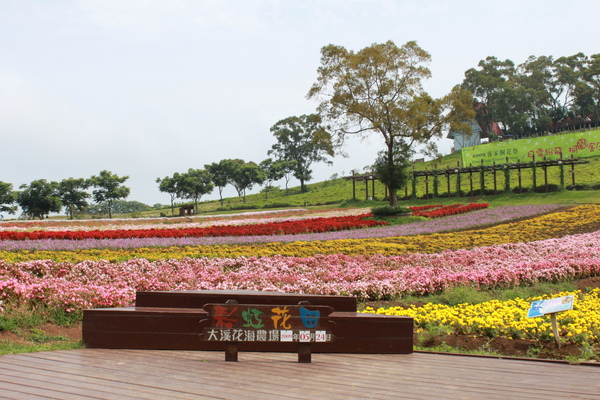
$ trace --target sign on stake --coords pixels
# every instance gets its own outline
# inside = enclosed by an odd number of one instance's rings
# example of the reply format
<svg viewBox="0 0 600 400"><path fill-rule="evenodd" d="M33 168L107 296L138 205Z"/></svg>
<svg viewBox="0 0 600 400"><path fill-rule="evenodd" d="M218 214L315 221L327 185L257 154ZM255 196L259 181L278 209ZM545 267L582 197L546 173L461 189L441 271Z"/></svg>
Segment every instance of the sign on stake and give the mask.
<svg viewBox="0 0 600 400"><path fill-rule="evenodd" d="M570 310L573 308L574 299L574 295L570 295L552 299L533 301L527 315L528 318L542 316L550 313L553 334L558 348L560 348L558 324L556 314L559 312Z"/></svg>

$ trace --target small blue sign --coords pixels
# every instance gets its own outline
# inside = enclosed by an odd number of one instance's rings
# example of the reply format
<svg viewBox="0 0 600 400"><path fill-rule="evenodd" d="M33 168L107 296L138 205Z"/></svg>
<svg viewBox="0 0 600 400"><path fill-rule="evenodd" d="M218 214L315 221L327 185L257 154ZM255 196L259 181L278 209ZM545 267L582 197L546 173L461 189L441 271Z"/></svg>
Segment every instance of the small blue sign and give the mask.
<svg viewBox="0 0 600 400"><path fill-rule="evenodd" d="M527 318L537 317L558 312L570 310L573 308L574 299L574 295L571 295L552 299L544 300L533 301L528 311Z"/></svg>

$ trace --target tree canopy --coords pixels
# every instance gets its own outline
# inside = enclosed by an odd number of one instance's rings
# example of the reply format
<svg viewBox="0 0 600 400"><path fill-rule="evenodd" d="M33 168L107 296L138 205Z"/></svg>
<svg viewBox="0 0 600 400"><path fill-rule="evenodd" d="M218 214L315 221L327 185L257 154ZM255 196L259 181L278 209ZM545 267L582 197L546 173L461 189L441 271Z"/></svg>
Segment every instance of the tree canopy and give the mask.
<svg viewBox="0 0 600 400"><path fill-rule="evenodd" d="M491 131L491 124L497 122L507 136L524 137L562 129L564 122L578 118L584 122L591 117L597 119L600 112L600 53L589 57L580 52L573 55L556 58L549 56L531 56L518 66L511 60L500 60L492 56L480 61L477 68L471 68L465 72L465 77L462 83L463 88L473 93L475 102L474 107L477 113L477 120L484 130Z"/></svg>
<svg viewBox="0 0 600 400"><path fill-rule="evenodd" d="M20 186L20 190L17 195L17 202L25 215L30 219L37 218L42 219L48 216L52 212L60 212L62 206L61 201L57 193L58 182L49 182L43 178L32 182L28 185L24 184Z"/></svg>
<svg viewBox="0 0 600 400"><path fill-rule="evenodd" d="M16 206L11 206L16 202L15 194L13 191L13 184L7 183L0 181L0 212L5 212L9 214L14 214L16 210Z"/></svg>
<svg viewBox="0 0 600 400"><path fill-rule="evenodd" d="M79 178L72 178L64 179L57 185L57 193L62 203L67 209L70 219L73 219L74 213L76 211L84 211L88 206L87 200L91 195L85 191L90 185L87 179Z"/></svg>
<svg viewBox="0 0 600 400"><path fill-rule="evenodd" d="M182 174L175 172L172 177L157 178L156 181L159 185L159 191L170 195L170 203L171 207L172 215L174 215L174 211L175 199L183 197L184 193L183 191L184 177Z"/></svg>
<svg viewBox="0 0 600 400"><path fill-rule="evenodd" d="M92 176L89 181L90 185L96 188L93 192L93 197L95 202L98 203L106 202L108 210L109 218L112 218L112 206L114 200L123 199L127 198L130 193L130 188L121 185L130 177L126 176L121 177L107 170L103 170L97 175Z"/></svg>
<svg viewBox="0 0 600 400"><path fill-rule="evenodd" d="M240 159L233 160L234 166L232 173L231 182L237 191L239 196L243 196L243 202L246 203L246 191L251 190L254 184L262 184L266 178L265 174L255 162L246 162Z"/></svg>
<svg viewBox="0 0 600 400"><path fill-rule="evenodd" d="M218 188L221 206L223 206L223 199L222 194L223 190L228 184L232 183L232 180L236 166L235 160L228 159L224 159L218 162L214 162L210 164L206 164L204 167L211 175L213 184Z"/></svg>
<svg viewBox="0 0 600 400"><path fill-rule="evenodd" d="M190 168L187 172L181 175L181 192L183 197L194 201L195 209L196 213L198 210L198 202L203 195L211 193L214 187L212 181L212 176L208 171L201 169L194 169Z"/></svg>
<svg viewBox="0 0 600 400"><path fill-rule="evenodd" d="M318 70L317 82L311 87L307 97L319 100L318 113L332 128L336 146L341 146L348 135L361 135L375 133L381 136L386 144L385 159L389 171L398 171L394 167L400 158L408 160L418 144L426 145L426 151L436 153L436 147L432 139L441 136L445 129L469 131L468 123L473 119L472 97L456 86L445 98L434 99L422 88L422 81L432 75L426 65L430 62L431 56L412 40L399 48L391 41L381 44L374 44L355 53L341 46L329 45L321 48L321 64ZM391 189L390 204L397 205L397 192ZM389 188L394 186L392 181L384 182Z"/></svg>
<svg viewBox="0 0 600 400"><path fill-rule="evenodd" d="M321 117L315 114L298 116L294 116L281 120L272 126L270 130L275 137L277 141L268 152L269 155L274 155L278 161L294 161L293 172L295 177L300 181L301 191L306 191L305 182L310 180L312 176L311 164L315 162L324 162L331 163L326 156L333 156L334 153L330 134L325 127L321 125Z"/></svg>

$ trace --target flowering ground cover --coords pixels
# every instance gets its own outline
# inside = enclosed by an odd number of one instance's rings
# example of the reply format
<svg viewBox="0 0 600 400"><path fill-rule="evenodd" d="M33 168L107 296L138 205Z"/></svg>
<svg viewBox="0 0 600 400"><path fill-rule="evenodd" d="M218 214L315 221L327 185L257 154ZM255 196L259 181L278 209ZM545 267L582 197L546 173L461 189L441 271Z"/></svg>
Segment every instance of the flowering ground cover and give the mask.
<svg viewBox="0 0 600 400"><path fill-rule="evenodd" d="M162 228L105 230L49 231L40 230L32 231L0 231L0 240L43 240L48 239L52 240L59 239L73 240L96 239L145 238L207 237L224 236L265 236L281 234L315 233L362 228L388 224L383 221L377 221L364 219L373 216L369 213L362 215L338 217L303 219L297 220L245 225L220 225L205 227L168 229Z"/></svg>
<svg viewBox="0 0 600 400"><path fill-rule="evenodd" d="M204 238L208 244L162 247L159 240L122 239L123 247L115 249L110 248L90 249L84 246L101 247L95 242L64 241L60 243L56 241L1 241L0 247L8 250L0 250L0 258L10 262L46 259L58 261L77 262L92 260L122 261L134 258L143 258L148 260L194 258L206 257L213 258L232 258L250 256L264 257L277 255L306 257L320 255L342 254L355 256L368 255L398 255L412 253L437 253L446 250L459 250L505 243L518 243L559 237L574 232L596 230L600 215L600 206L582 205L568 210L479 229L455 232L398 236L392 236L391 232L402 231L404 226L387 231L388 227L310 235L288 235L296 240L291 242L275 241L263 243L221 245L223 238ZM468 220L473 215L478 225L489 224L495 217L522 216L522 212L509 207L476 211L468 214L452 216L423 222L434 224L429 226L419 222L407 225L418 225L417 230L449 229L455 223L460 226L461 218ZM528 211L553 210L551 207L527 207ZM353 231L358 235L358 239L348 238ZM117 242L109 241L106 247L111 247ZM409 227L405 227L404 232L415 231ZM65 246L71 250L59 250ZM377 234L388 235L376 238ZM43 244L51 250L44 250ZM495 214L488 214L495 209ZM326 234L329 240L323 239ZM435 222L443 222L440 226Z"/></svg>
<svg viewBox="0 0 600 400"><path fill-rule="evenodd" d="M416 328L422 331L432 327L444 327L447 333L453 333L471 334L492 337L503 337L513 339L530 339L553 340L552 328L549 322L549 316L538 318L527 318L527 313L532 301L552 298L548 296L538 296L525 299L518 298L506 301L494 300L477 304L462 304L455 306L429 303L422 306L380 308L380 309L367 308L366 312L386 315L409 316L414 318ZM551 297L558 297L570 295L575 295L574 309L557 314L557 318L560 328L559 334L563 338L579 344L590 343L598 344L600 333L600 289L596 288L586 293L579 291L558 293Z"/></svg>
<svg viewBox="0 0 600 400"><path fill-rule="evenodd" d="M102 230L131 229L157 229L194 228L210 226L262 224L276 222L286 222L311 218L323 218L353 216L369 213L370 209L366 208L344 209L328 209L310 210L297 208L299 209L259 211L232 214L212 215L199 215L180 217L143 218L78 220L28 220L6 221L0 222L0 232L5 231L79 231Z"/></svg>
<svg viewBox="0 0 600 400"><path fill-rule="evenodd" d="M283 255L317 255L317 250L324 251L328 254L350 251L354 254L363 254L352 250L358 243L351 243L342 249L343 239L364 241L371 251L385 253L386 250L375 244L382 238L395 238L403 236L428 235L434 233L475 228L529 217L550 212L559 208L559 205L540 205L538 206L508 206L476 211L466 214L416 222L408 224L333 232L290 235L229 237L177 238L95 239L82 240L75 242L71 240L32 240L20 241L0 240L0 258L15 261L24 261L29 259L48 258L58 260L84 260L86 256L114 260L121 260L135 256L152 259L177 257L222 256L285 254ZM403 252L400 247L386 244L394 239L386 239L384 245L390 251ZM117 253L112 254L108 251L83 251L87 249L116 249ZM588 215L579 210L582 219L589 219ZM275 253L266 247L270 245L275 247ZM65 254L55 253L61 250L68 250ZM298 242L285 246L280 243ZM22 252L35 249L36 253ZM232 245L245 245L237 249ZM319 249L313 242L319 241ZM358 247L361 252L369 250ZM253 248L247 245L259 244ZM165 247L165 249L155 249L155 247ZM228 245L223 248L216 245ZM420 244L415 249L424 247ZM328 249L322 248L328 244ZM179 246L175 249L168 248Z"/></svg>
<svg viewBox="0 0 600 400"><path fill-rule="evenodd" d="M146 259L133 259L122 262L94 261L90 260L74 263L40 260L17 263L0 262L0 293L5 302L27 303L66 307L70 310L91 307L131 305L136 290L257 290L334 295L352 295L364 300L393 299L408 294L424 295L439 292L455 286L466 285L478 288L502 288L547 281L552 282L600 275L600 230L586 234L571 235L560 238L526 243L506 244L430 254L417 253L400 256L351 256L340 254L309 257L287 257L281 256L259 257L177 259L150 261Z"/></svg>
<svg viewBox="0 0 600 400"><path fill-rule="evenodd" d="M466 205L460 204L456 204L445 206L435 206L413 207L408 207L414 212L411 214L418 216L422 216L430 218L436 218L465 213L475 210L484 209L489 207L489 203L471 203Z"/></svg>

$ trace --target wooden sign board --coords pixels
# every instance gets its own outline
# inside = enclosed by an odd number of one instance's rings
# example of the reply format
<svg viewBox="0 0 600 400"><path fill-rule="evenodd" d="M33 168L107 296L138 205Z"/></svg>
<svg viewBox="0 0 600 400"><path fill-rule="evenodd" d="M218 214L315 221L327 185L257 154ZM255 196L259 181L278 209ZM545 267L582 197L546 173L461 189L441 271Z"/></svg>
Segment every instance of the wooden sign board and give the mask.
<svg viewBox="0 0 600 400"><path fill-rule="evenodd" d="M274 305L225 303L226 304L206 304L203 308L208 314L208 319L203 321L204 329L201 338L206 341L217 341L226 343L226 361L237 361L237 342L297 342L299 346L299 362L310 362L310 343L323 343L333 341L333 336L330 330L329 314L333 312L333 308L328 306L296 305Z"/></svg>

